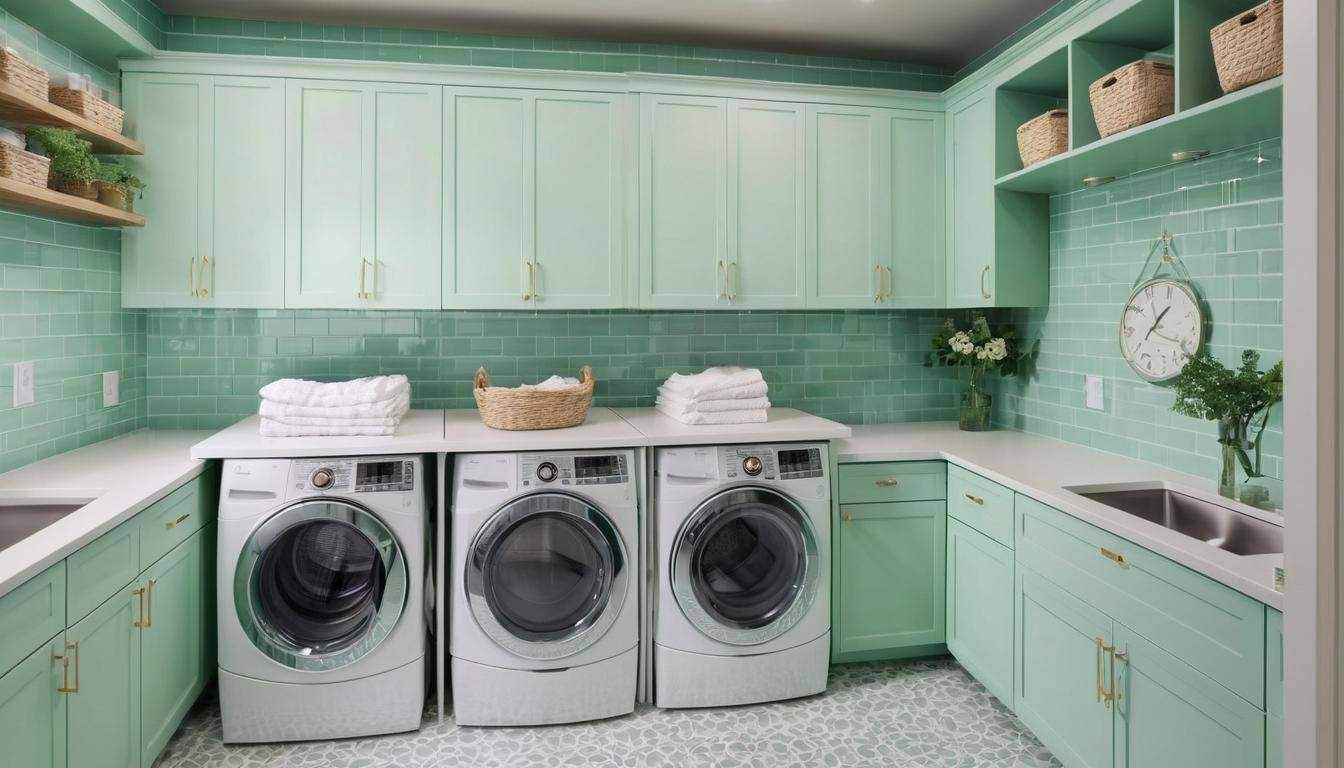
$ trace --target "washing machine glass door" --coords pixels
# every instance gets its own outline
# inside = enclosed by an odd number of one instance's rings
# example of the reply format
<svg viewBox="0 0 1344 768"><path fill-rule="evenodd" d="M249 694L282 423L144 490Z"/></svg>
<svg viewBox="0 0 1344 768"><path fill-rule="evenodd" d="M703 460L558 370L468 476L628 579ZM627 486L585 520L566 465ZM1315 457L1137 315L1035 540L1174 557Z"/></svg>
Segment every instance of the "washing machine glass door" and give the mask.
<svg viewBox="0 0 1344 768"><path fill-rule="evenodd" d="M687 619L706 636L731 645L757 645L777 638L800 621L813 602L819 579L819 556L815 531L807 514L796 502L784 495L765 487L740 487L722 491L703 502L684 522L673 545L670 579L676 602Z"/></svg>
<svg viewBox="0 0 1344 768"><path fill-rule="evenodd" d="M393 630L405 607L408 575L402 551L392 534L374 514L352 502L336 499L310 499L282 509L259 526L244 546L235 574L235 608L244 631L259 650L287 667L300 670L319 671L341 668L368 654Z"/></svg>
<svg viewBox="0 0 1344 768"><path fill-rule="evenodd" d="M629 576L625 551L617 526L600 510L574 495L559 493L540 493L519 498L503 506L481 527L468 552L464 583L472 616L484 632L501 647L520 657L538 660L557 659L576 654L599 640L617 619L624 601Z"/></svg>

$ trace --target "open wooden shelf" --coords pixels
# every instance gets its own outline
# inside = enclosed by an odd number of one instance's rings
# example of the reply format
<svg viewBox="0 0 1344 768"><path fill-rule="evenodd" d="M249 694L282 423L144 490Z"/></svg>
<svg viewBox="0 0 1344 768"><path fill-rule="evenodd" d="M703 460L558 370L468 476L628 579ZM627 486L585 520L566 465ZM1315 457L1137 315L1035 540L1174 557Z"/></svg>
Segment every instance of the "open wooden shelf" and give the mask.
<svg viewBox="0 0 1344 768"><path fill-rule="evenodd" d="M145 149L142 144L105 128L92 121L43 99L39 99L7 82L0 81L0 120L31 125L42 125L73 129L82 137L93 143L93 152L97 154L143 155Z"/></svg>
<svg viewBox="0 0 1344 768"><path fill-rule="evenodd" d="M145 223L144 217L90 200L19 182L6 177L0 177L0 206L46 215L81 223L112 227L142 227Z"/></svg>
<svg viewBox="0 0 1344 768"><path fill-rule="evenodd" d="M1163 118L1087 144L1024 169L999 177L995 185L998 190L1053 194L1084 188L1083 179L1089 177L1124 177L1140 171L1172 163L1172 153L1200 150L1217 153L1279 136L1282 130L1282 78L1274 78Z"/></svg>

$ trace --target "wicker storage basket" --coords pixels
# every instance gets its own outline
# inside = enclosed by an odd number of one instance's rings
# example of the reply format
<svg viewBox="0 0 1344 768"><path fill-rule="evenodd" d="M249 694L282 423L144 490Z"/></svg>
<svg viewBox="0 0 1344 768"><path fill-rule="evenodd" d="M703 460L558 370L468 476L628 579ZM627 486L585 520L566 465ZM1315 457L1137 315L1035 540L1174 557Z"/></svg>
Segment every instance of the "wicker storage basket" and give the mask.
<svg viewBox="0 0 1344 768"><path fill-rule="evenodd" d="M1017 141L1022 164L1026 167L1068 151L1068 109L1054 109L1028 121L1017 128Z"/></svg>
<svg viewBox="0 0 1344 768"><path fill-rule="evenodd" d="M491 387L486 370L482 367L475 373L473 393L483 422L489 427L504 430L534 430L570 427L583 423L590 407L595 383L591 367L585 365L581 369L579 386L568 389L551 391L532 389Z"/></svg>
<svg viewBox="0 0 1344 768"><path fill-rule="evenodd" d="M0 45L0 78L12 85L29 94L44 100L48 98L49 76L47 72L29 63Z"/></svg>
<svg viewBox="0 0 1344 768"><path fill-rule="evenodd" d="M98 189L96 183L79 181L62 177L52 172L48 179L48 186L52 189L62 193L76 196L92 200L96 200L98 196Z"/></svg>
<svg viewBox="0 0 1344 768"><path fill-rule="evenodd" d="M102 126L115 133L121 134L124 121L124 111L108 102L86 91L64 88L50 87L48 97L50 102L86 118Z"/></svg>
<svg viewBox="0 0 1344 768"><path fill-rule="evenodd" d="M1222 89L1228 93L1283 74L1283 0L1269 0L1213 28L1210 33L1214 59Z"/></svg>
<svg viewBox="0 0 1344 768"><path fill-rule="evenodd" d="M1174 112L1174 67L1168 63L1141 59L1124 66L1090 84L1089 95L1096 123L1101 137L1106 137L1128 129L1169 115Z"/></svg>
<svg viewBox="0 0 1344 768"><path fill-rule="evenodd" d="M0 143L0 175L22 183L42 188L47 186L51 160L49 158L22 150L5 143Z"/></svg>

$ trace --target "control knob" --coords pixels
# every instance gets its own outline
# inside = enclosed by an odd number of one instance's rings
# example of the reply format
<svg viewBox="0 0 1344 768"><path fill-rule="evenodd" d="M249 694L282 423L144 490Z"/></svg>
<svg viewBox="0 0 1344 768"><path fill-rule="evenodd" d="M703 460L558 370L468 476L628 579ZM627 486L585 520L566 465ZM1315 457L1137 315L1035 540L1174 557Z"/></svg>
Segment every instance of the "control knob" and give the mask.
<svg viewBox="0 0 1344 768"><path fill-rule="evenodd" d="M313 472L310 481L313 487L319 489L325 489L329 487L333 484L335 477L334 471L326 467L322 467Z"/></svg>
<svg viewBox="0 0 1344 768"><path fill-rule="evenodd" d="M743 460L742 466L745 473L750 476L756 476L760 474L763 468L763 464L760 458L755 456L749 456Z"/></svg>
<svg viewBox="0 0 1344 768"><path fill-rule="evenodd" d="M547 483L552 482L558 477L558 470L555 464L548 462L544 462L539 464L536 470L536 475L539 480Z"/></svg>

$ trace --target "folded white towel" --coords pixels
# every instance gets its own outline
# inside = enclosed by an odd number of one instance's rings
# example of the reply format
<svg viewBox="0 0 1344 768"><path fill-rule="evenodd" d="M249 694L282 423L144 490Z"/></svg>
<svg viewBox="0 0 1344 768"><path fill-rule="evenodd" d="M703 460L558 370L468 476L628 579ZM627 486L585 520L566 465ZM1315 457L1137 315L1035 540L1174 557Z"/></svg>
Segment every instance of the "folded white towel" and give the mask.
<svg viewBox="0 0 1344 768"><path fill-rule="evenodd" d="M572 377L564 377L557 375L553 375L547 379L534 385L530 384L523 384L520 388L526 390L534 390L551 391L568 389L580 386L579 379Z"/></svg>
<svg viewBox="0 0 1344 768"><path fill-rule="evenodd" d="M392 375L361 378L348 381L325 383L296 379L281 379L262 387L259 393L264 400L294 405L313 407L338 407L391 401L403 394L409 395L409 382L405 375Z"/></svg>
<svg viewBox="0 0 1344 768"><path fill-rule="evenodd" d="M757 383L749 384L709 393L701 397L689 396L682 390L669 387L666 383L658 388L659 394L698 403L716 401L743 400L750 400L765 397L768 393L768 385L762 381Z"/></svg>
<svg viewBox="0 0 1344 768"><path fill-rule="evenodd" d="M757 397L763 394L742 394L749 386L766 384L759 369L724 366L710 368L698 374L686 375L674 373L670 376L663 386L679 396L688 400L720 398L727 396L740 397Z"/></svg>
<svg viewBox="0 0 1344 768"><path fill-rule="evenodd" d="M770 407L769 398L763 397L745 399L707 400L692 401L666 394L660 394L655 404L677 413L714 413L757 410L762 410Z"/></svg>
<svg viewBox="0 0 1344 768"><path fill-rule="evenodd" d="M333 418L281 415L263 416L266 420L281 424L293 426L322 427L397 427L401 421L401 416L381 418Z"/></svg>
<svg viewBox="0 0 1344 768"><path fill-rule="evenodd" d="M294 405L262 399L260 403L259 412L262 417L292 423L301 423L292 420L302 419L342 420L357 424L367 420L398 419L406 414L409 409L409 392L407 391L388 401L347 406L335 406L327 407Z"/></svg>
<svg viewBox="0 0 1344 768"><path fill-rule="evenodd" d="M723 425L757 423L764 423L768 421L768 415L765 409L742 411L678 413L661 405L655 405L657 410L668 417L687 425Z"/></svg>
<svg viewBox="0 0 1344 768"><path fill-rule="evenodd" d="M260 421L260 434L264 437L338 436L392 436L395 432L396 426L355 426L347 424L339 424L319 426L285 424L271 419L263 418Z"/></svg>

